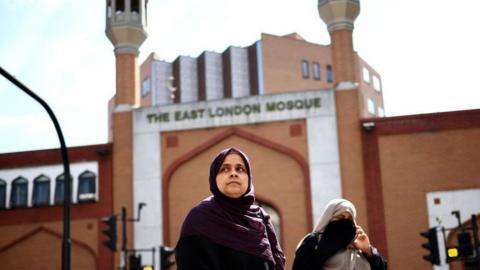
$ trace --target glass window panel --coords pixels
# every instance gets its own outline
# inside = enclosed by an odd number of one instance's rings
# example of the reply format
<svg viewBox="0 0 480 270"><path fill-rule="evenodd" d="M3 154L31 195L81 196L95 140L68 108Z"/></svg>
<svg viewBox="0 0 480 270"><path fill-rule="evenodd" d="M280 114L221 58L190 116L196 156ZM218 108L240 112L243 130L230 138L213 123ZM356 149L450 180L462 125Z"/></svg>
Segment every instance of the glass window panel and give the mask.
<svg viewBox="0 0 480 270"><path fill-rule="evenodd" d="M123 12L125 9L125 0L116 0L116 10L117 14L119 12Z"/></svg>
<svg viewBox="0 0 480 270"><path fill-rule="evenodd" d="M34 184L33 195L32 204L35 206L48 205L50 202L50 180L47 176L41 175L34 180Z"/></svg>
<svg viewBox="0 0 480 270"><path fill-rule="evenodd" d="M150 84L149 80L150 81L148 77L147 78L143 80L142 85L142 96L145 96L149 94L150 90Z"/></svg>
<svg viewBox="0 0 480 270"><path fill-rule="evenodd" d="M380 117L384 117L385 115L384 109L381 107L376 108L378 109L378 114Z"/></svg>
<svg viewBox="0 0 480 270"><path fill-rule="evenodd" d="M376 108L374 101L372 99L368 98L367 101L367 108L369 113L371 114L375 114L375 106Z"/></svg>
<svg viewBox="0 0 480 270"><path fill-rule="evenodd" d="M5 209L6 207L6 182L4 180L0 179L0 209Z"/></svg>
<svg viewBox="0 0 480 270"><path fill-rule="evenodd" d="M363 78L364 82L369 83L370 83L370 73L368 69L364 67L363 68Z"/></svg>
<svg viewBox="0 0 480 270"><path fill-rule="evenodd" d="M331 65L327 65L326 70L327 68L327 81L329 82L333 82L333 72L332 67Z"/></svg>
<svg viewBox="0 0 480 270"><path fill-rule="evenodd" d="M373 75L373 85L374 89L378 91L379 92L381 91L381 87L379 78L375 75Z"/></svg>
<svg viewBox="0 0 480 270"><path fill-rule="evenodd" d="M309 65L308 61L304 60L303 59L301 63L302 77L305 78L309 78Z"/></svg>
<svg viewBox="0 0 480 270"><path fill-rule="evenodd" d="M96 188L95 183L96 176L93 172L87 171L83 173L82 173L79 178L78 197L78 201L90 201L95 200L95 196Z"/></svg>
<svg viewBox="0 0 480 270"><path fill-rule="evenodd" d="M131 11L134 12L139 13L140 5L139 0L132 0L131 3Z"/></svg>
<svg viewBox="0 0 480 270"><path fill-rule="evenodd" d="M109 0L107 2L107 18L110 18L112 14L112 10L111 1Z"/></svg>
<svg viewBox="0 0 480 270"><path fill-rule="evenodd" d="M12 187L10 201L10 208L27 207L28 205L28 181L27 179L22 177L17 177L12 183Z"/></svg>
<svg viewBox="0 0 480 270"><path fill-rule="evenodd" d="M64 181L62 180L57 179L56 181L54 199L54 203L57 204L62 204L64 200L64 194L63 196L64 186Z"/></svg>
<svg viewBox="0 0 480 270"><path fill-rule="evenodd" d="M315 80L320 80L320 70L319 63L315 63L317 62L313 63L313 76Z"/></svg>
<svg viewBox="0 0 480 270"><path fill-rule="evenodd" d="M54 201L55 204L63 204L64 200L64 178L65 180L63 173L56 178L55 188ZM71 175L70 178L71 181L73 179ZM73 199L73 196L72 197Z"/></svg>

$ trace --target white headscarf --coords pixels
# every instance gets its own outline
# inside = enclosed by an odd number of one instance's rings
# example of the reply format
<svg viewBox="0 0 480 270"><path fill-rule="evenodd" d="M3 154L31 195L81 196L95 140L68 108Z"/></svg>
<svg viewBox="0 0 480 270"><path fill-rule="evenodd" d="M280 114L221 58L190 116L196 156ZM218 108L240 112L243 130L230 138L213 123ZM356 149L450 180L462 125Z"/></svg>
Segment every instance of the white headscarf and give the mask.
<svg viewBox="0 0 480 270"><path fill-rule="evenodd" d="M325 262L323 269L328 270L371 270L370 266L365 257L360 254L362 253L350 244L346 249L342 249L336 253ZM329 202L315 227L314 232L318 232L323 233L326 227L332 220L336 216L342 213L347 212L351 214L354 223L356 224L356 210L354 205L350 201L343 199L334 199Z"/></svg>

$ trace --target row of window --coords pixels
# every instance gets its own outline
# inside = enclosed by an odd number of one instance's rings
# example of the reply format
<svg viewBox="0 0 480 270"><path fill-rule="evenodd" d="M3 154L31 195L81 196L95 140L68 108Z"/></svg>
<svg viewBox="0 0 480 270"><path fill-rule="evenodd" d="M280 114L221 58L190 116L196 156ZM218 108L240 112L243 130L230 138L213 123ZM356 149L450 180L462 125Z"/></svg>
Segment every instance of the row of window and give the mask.
<svg viewBox="0 0 480 270"><path fill-rule="evenodd" d="M12 181L10 193L9 208L17 208L28 207L28 195L29 181L24 177L20 176ZM77 198L78 202L87 202L95 200L96 188L96 174L88 170L79 175ZM42 174L34 179L33 183L32 204L34 206L41 206L50 205L50 178ZM55 182L54 204L62 204L64 200L64 174L57 176ZM6 196L7 188L6 180L0 179L0 209L4 209L7 208ZM73 180L72 175L69 179Z"/></svg>
<svg viewBox="0 0 480 270"><path fill-rule="evenodd" d="M120 12L124 12L125 10L126 5L125 0L115 0L115 12L120 13ZM135 13L139 13L140 11L140 1L138 0L131 0L130 5L130 11ZM107 9L111 9L111 4L113 4L109 1L111 0L107 1ZM108 10L109 14L111 14L111 10Z"/></svg>
<svg viewBox="0 0 480 270"><path fill-rule="evenodd" d="M371 80L370 78L372 77L373 87L376 91L380 92L381 90L380 79L375 75L369 76L371 75L369 70L365 67L363 67L363 81L368 84L370 84Z"/></svg>
<svg viewBox="0 0 480 270"><path fill-rule="evenodd" d="M310 65L309 61L305 60L302 60L301 65L301 67L302 77L306 79L310 78ZM312 62L312 71L313 79L316 80L321 80L321 75L320 64L317 62ZM331 65L326 65L327 82L333 82L333 70Z"/></svg>
<svg viewBox="0 0 480 270"><path fill-rule="evenodd" d="M383 117L385 116L384 109L382 107L378 107L376 108L375 102L370 98L368 98L367 101L367 109L370 114L374 115L378 115L379 117ZM376 110L377 108L377 112Z"/></svg>

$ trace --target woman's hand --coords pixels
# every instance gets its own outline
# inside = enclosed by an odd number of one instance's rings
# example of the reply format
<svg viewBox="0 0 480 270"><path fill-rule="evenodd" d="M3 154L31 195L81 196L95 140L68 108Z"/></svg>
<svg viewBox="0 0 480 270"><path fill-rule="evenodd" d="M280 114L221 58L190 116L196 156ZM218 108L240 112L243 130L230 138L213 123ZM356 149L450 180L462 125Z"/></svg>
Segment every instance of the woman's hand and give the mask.
<svg viewBox="0 0 480 270"><path fill-rule="evenodd" d="M357 225L356 236L356 237L353 243L354 247L362 251L362 253L363 253L369 257L372 255L372 252L370 243L368 235L367 235L361 227Z"/></svg>

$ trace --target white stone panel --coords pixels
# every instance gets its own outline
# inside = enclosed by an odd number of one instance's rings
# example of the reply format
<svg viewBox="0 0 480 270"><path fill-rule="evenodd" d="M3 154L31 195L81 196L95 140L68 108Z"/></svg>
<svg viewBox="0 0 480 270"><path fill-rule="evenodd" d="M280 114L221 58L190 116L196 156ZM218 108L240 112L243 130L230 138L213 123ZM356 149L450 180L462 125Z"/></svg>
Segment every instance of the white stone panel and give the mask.
<svg viewBox="0 0 480 270"><path fill-rule="evenodd" d="M231 71L232 93L232 97L244 97L250 95L250 90L249 67L248 51L246 48L234 47L230 47L231 65Z"/></svg>
<svg viewBox="0 0 480 270"><path fill-rule="evenodd" d="M205 69L206 91L206 100L211 100L222 99L224 96L224 89L223 68L222 55L218 53L210 52L205 52Z"/></svg>
<svg viewBox="0 0 480 270"><path fill-rule="evenodd" d="M169 81L171 76L173 75L172 70L172 64L164 61L152 61L152 79L151 77L152 84L152 106L170 104L174 103L170 97L171 92L168 88Z"/></svg>
<svg viewBox="0 0 480 270"><path fill-rule="evenodd" d="M310 180L311 188L313 227L319 218L328 202L333 199L342 197L342 191L339 158L338 145L338 141L335 116L328 116L324 117L317 117L307 118L307 128L308 150L310 169Z"/></svg>
<svg viewBox="0 0 480 270"><path fill-rule="evenodd" d="M257 73L258 79L258 93L259 95L263 95L264 93L264 89L263 70L263 60L262 45L262 41L257 41L255 45L256 46L257 62L257 69L258 75Z"/></svg>
<svg viewBox="0 0 480 270"><path fill-rule="evenodd" d="M197 63L196 58L181 56L180 59L180 93L181 97L180 100L182 103L198 101L198 86L197 67Z"/></svg>
<svg viewBox="0 0 480 270"><path fill-rule="evenodd" d="M162 233L161 220L162 214L161 173L161 161L160 134L157 132L150 132L152 133L135 134L134 139L134 203L134 216L137 217L138 204L143 202L148 205L142 209L140 222L136 222L134 228L135 240L134 244L135 248L150 248L154 246L158 246L162 244ZM136 131L136 123L134 123L134 128Z"/></svg>
<svg viewBox="0 0 480 270"><path fill-rule="evenodd" d="M193 129L200 128L226 126L242 124L257 123L288 120L297 119L301 119L318 116L331 116L335 114L334 108L333 95L331 90L313 90L302 92L294 92L260 96L252 96L240 98L198 102L189 104L174 104L165 106L149 107L135 109L134 114L136 126L135 133L143 133ZM299 109L276 109L272 111L267 110L268 104L286 104L290 101L310 101L313 99L319 99L320 107L314 107ZM258 105L260 108L260 112L253 112L249 114L243 113L236 115L224 115L220 117L217 113L219 110L230 109L238 106L241 108L251 108ZM196 118L192 118L194 117L177 119L179 113L182 117L187 112L192 117L191 111L196 113Z"/></svg>

